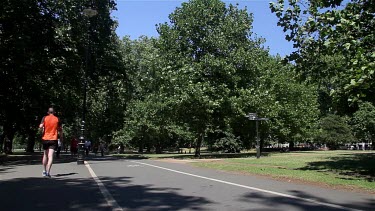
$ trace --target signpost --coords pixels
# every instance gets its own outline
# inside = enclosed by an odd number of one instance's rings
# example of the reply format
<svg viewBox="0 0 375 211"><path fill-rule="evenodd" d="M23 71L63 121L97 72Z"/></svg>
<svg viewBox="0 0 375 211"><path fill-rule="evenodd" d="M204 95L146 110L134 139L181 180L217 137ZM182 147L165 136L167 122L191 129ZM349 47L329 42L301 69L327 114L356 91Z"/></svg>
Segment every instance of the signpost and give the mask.
<svg viewBox="0 0 375 211"><path fill-rule="evenodd" d="M270 119L266 118L259 118L257 115L257 113L249 113L249 114L244 117L247 117L249 120L257 122L256 123L256 147L257 159L259 159L261 155L260 148L260 142L258 124L259 121L265 121Z"/></svg>

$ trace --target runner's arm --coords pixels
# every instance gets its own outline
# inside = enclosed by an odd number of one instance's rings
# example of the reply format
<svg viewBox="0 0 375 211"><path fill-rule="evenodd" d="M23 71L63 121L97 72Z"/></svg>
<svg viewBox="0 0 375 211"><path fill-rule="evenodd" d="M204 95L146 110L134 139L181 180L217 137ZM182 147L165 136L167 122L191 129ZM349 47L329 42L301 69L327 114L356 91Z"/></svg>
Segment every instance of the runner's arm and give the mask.
<svg viewBox="0 0 375 211"><path fill-rule="evenodd" d="M44 121L45 117L43 117L39 126L39 128L42 132L44 128Z"/></svg>

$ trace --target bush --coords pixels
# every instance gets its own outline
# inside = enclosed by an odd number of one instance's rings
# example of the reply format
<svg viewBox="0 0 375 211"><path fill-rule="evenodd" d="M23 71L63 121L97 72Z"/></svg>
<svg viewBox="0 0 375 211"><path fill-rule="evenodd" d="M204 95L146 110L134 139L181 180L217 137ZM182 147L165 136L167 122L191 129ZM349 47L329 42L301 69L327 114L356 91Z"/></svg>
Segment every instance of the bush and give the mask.
<svg viewBox="0 0 375 211"><path fill-rule="evenodd" d="M221 138L216 141L212 147L212 150L215 151L220 151L228 153L239 153L243 148L243 147L240 140L231 133L225 133L225 137Z"/></svg>

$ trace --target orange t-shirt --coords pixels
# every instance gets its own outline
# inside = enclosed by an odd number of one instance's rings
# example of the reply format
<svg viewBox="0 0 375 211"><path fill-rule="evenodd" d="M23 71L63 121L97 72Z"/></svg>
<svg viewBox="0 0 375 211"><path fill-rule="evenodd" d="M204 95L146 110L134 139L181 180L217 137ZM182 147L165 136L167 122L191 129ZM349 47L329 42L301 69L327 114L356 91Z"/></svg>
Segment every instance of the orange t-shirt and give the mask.
<svg viewBox="0 0 375 211"><path fill-rule="evenodd" d="M55 116L52 114L49 115L44 117L42 121L43 127L44 127L44 131L43 135L42 140L57 140L58 138L58 131L60 128L60 123L59 118Z"/></svg>

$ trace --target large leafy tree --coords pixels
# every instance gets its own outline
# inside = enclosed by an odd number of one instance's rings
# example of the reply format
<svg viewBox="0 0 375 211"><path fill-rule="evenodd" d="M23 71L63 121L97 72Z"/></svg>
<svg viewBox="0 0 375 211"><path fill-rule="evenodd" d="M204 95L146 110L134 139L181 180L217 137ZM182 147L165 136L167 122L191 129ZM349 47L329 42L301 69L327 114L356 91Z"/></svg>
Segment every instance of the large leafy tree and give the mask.
<svg viewBox="0 0 375 211"><path fill-rule="evenodd" d="M132 42L127 37L123 41L126 54L122 55L129 65L130 93L125 118L124 128L115 133L115 141L138 147L140 151L151 146L159 150L163 147L189 146L193 143L196 149L196 155L199 156L201 143L205 143L217 150L230 151L237 151L243 147L250 148L255 134L252 122L243 117L249 112L257 112L259 116L270 117L270 122L261 126L264 138L269 138L269 132L275 140L292 142L306 140L317 116L316 97L313 86L298 83L295 79L290 67L282 64L280 58L272 58L262 46L262 40L253 37L251 30L252 16L245 10L241 10L232 5L227 6L221 1L196 0L185 3L170 15L170 23L159 24L160 39L151 39L144 37Z"/></svg>
<svg viewBox="0 0 375 211"><path fill-rule="evenodd" d="M303 1L291 0L279 0L270 4L271 9L279 19L278 25L281 26L286 33L286 39L293 42L296 50L288 57L290 61L294 61L299 72L304 79L315 81L324 80L326 76L331 78L330 94L339 100L345 98L350 101L363 100L374 103L374 80L375 58L374 49L375 37L374 28L375 24L374 12L375 8L374 1L368 0L353 0L349 1L337 0L307 0ZM333 69L326 66L324 62L321 63L322 57L333 56L341 60L339 66Z"/></svg>
<svg viewBox="0 0 375 211"><path fill-rule="evenodd" d="M0 27L1 33L0 41L1 55L0 78L2 86L0 91L1 103L0 124L4 126L4 131L11 140L15 132L19 131L24 134L28 134L28 152L33 150L37 124L48 106L55 106L66 123L71 122L76 118L81 106L80 100L83 92L84 63L85 54L89 40L92 46L91 50L93 56L88 59L92 70L87 75L89 83L95 84L100 75L108 74L108 69L105 65L111 56L107 48L112 41L115 23L110 17L110 10L115 8L114 1L95 1L94 5L92 1L68 1L34 0L30 1L6 1L2 3L0 18ZM89 20L83 16L83 9L90 6L97 9L98 15Z"/></svg>
<svg viewBox="0 0 375 211"><path fill-rule="evenodd" d="M245 140L255 136L255 131L254 124L250 125L249 120L242 117L249 112L257 112L258 116L263 117L268 117L269 121L263 122L261 125L262 136L269 141L285 142L289 142L292 149L295 142L303 142L310 141L314 135L319 112L318 108L317 95L314 86L299 82L294 76L293 68L289 65L282 65L280 58L265 57L260 65L261 73L258 78L257 86L250 86L245 89L239 89L239 95L231 97L232 105L237 111L232 119L232 127L240 136L245 138ZM246 146L252 143L245 143Z"/></svg>
<svg viewBox="0 0 375 211"><path fill-rule="evenodd" d="M245 10L238 9L236 6L230 5L226 7L225 3L218 0L193 0L186 3L182 3L181 7L176 9L169 17L170 23L160 24L157 29L160 35L158 46L166 62L170 68L166 68L165 73L171 82L168 92L178 96L177 106L179 117L187 123L195 138L196 156L200 153L200 147L206 134L216 130L226 130L225 117L231 113L230 108L229 97L235 94L239 87L243 87L255 80L257 73L255 65L247 55L251 50L255 55L257 51L265 53L260 47L261 41L251 38L252 15Z"/></svg>

